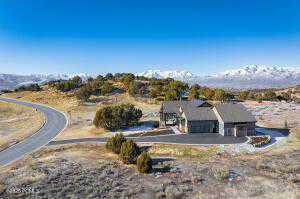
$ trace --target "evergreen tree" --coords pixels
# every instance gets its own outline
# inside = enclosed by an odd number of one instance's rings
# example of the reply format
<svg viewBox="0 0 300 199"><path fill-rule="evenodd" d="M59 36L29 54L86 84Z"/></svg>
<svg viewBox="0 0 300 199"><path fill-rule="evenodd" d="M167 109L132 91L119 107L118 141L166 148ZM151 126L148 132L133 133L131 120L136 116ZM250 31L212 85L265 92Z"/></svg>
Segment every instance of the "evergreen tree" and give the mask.
<svg viewBox="0 0 300 199"><path fill-rule="evenodd" d="M74 76L71 81L77 86L75 87L79 87L82 83L82 81L81 77L78 76Z"/></svg>
<svg viewBox="0 0 300 199"><path fill-rule="evenodd" d="M162 91L163 89L161 85L152 85L150 88L150 92L149 94L151 98L157 98L157 97L162 95Z"/></svg>
<svg viewBox="0 0 300 199"><path fill-rule="evenodd" d="M101 95L106 95L110 93L114 90L114 88L110 83L106 82L104 82L102 86L100 88Z"/></svg>
<svg viewBox="0 0 300 199"><path fill-rule="evenodd" d="M97 111L93 121L93 123L97 128L101 127L110 130L115 130L133 125L137 123L142 116L142 112L141 110L134 107L134 105L130 104L120 104L122 105L113 106L109 106L102 108Z"/></svg>
<svg viewBox="0 0 300 199"><path fill-rule="evenodd" d="M107 73L105 77L105 79L109 80L113 80L114 79L114 75L113 77L112 73Z"/></svg>
<svg viewBox="0 0 300 199"><path fill-rule="evenodd" d="M106 146L107 149L117 154L119 154L121 149L122 144L127 141L126 140L126 139L123 134L119 133L121 134L118 133L111 137L112 138L107 139Z"/></svg>
<svg viewBox="0 0 300 199"><path fill-rule="evenodd" d="M78 99L83 101L87 101L89 98L91 94L90 88L89 90L87 86L84 86L82 87L77 91L76 92L75 94L77 98Z"/></svg>
<svg viewBox="0 0 300 199"><path fill-rule="evenodd" d="M120 156L122 160L125 164L135 164L138 156L139 156L140 152L139 148L133 140L128 140L122 144L120 152Z"/></svg>
<svg viewBox="0 0 300 199"><path fill-rule="evenodd" d="M129 74L126 74L122 77L121 82L125 84L126 86L130 86L128 85L135 80L135 75L131 73L127 73Z"/></svg>
<svg viewBox="0 0 300 199"><path fill-rule="evenodd" d="M137 167L139 172L142 173L149 173L152 169L152 160L150 156L147 152L142 152L137 159Z"/></svg>
<svg viewBox="0 0 300 199"><path fill-rule="evenodd" d="M164 89L165 89L165 100L169 101L170 100L179 100L184 92L185 91L188 89L188 84L185 83L180 81L174 80L172 80L166 85Z"/></svg>
<svg viewBox="0 0 300 199"><path fill-rule="evenodd" d="M220 89L216 89L214 93L214 97L215 99L220 101L224 101L225 97L226 94L224 90Z"/></svg>
<svg viewBox="0 0 300 199"><path fill-rule="evenodd" d="M243 91L239 93L239 99L241 99L245 100L249 98L250 92L248 91Z"/></svg>
<svg viewBox="0 0 300 199"><path fill-rule="evenodd" d="M190 88L189 93L188 99L190 100L199 99L200 99L200 86L196 84L197 85L194 85Z"/></svg>
<svg viewBox="0 0 300 199"><path fill-rule="evenodd" d="M208 99L213 99L215 95L215 91L206 87L202 89L201 93Z"/></svg>
<svg viewBox="0 0 300 199"><path fill-rule="evenodd" d="M179 100L180 98L181 97L177 95L179 94L174 90L169 90L165 92L165 99L166 101L170 101Z"/></svg>
<svg viewBox="0 0 300 199"><path fill-rule="evenodd" d="M275 92L274 92L270 90L269 90L265 92L263 96L263 98L267 100L271 100L276 99L277 96L276 96Z"/></svg>

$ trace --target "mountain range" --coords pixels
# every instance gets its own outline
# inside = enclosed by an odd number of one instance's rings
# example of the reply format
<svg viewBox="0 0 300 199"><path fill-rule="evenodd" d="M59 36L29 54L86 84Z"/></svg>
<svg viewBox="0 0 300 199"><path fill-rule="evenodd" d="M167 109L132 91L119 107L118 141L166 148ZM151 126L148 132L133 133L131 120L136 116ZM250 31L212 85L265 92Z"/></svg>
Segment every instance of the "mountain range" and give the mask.
<svg viewBox="0 0 300 199"><path fill-rule="evenodd" d="M1 74L0 72L0 90L7 89L13 89L24 85L37 84L41 85L46 83L50 81L59 80L67 80L75 76L80 76L83 80L87 80L90 76L86 74L82 73L78 74L50 74L46 75L40 74L24 75L6 74Z"/></svg>
<svg viewBox="0 0 300 199"><path fill-rule="evenodd" d="M207 76L203 76L196 74L191 73L187 71L172 71L150 70L137 74L146 77L165 78L170 77L179 80L187 82L191 84L197 83L197 84L214 88L234 89L242 90L260 88L258 89L269 88L285 88L293 86L300 84L300 67L285 67L267 66L250 65L237 69L229 70L213 75Z"/></svg>
<svg viewBox="0 0 300 199"><path fill-rule="evenodd" d="M229 70L208 76L204 76L186 71L174 71L150 70L135 74L140 76L160 78L168 78L168 77L187 82L187 83L192 84L198 83L200 85L206 86L214 88L233 89L243 90L256 88L260 89L265 88L286 88L300 84L300 67L289 67L267 66L250 65L237 69ZM12 89L21 86L35 83L39 84L43 84L49 81L72 78L76 75L80 76L84 80L92 76L85 74L56 74L42 75L38 74L28 75L0 74L0 90L5 89Z"/></svg>

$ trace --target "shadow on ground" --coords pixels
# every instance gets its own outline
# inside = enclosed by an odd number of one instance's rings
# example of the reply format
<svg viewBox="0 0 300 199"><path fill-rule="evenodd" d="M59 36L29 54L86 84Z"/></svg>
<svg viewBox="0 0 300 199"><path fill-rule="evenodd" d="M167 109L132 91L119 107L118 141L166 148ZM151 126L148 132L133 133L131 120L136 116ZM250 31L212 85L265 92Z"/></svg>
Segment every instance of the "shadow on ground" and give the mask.
<svg viewBox="0 0 300 199"><path fill-rule="evenodd" d="M257 132L257 135L271 135L271 137L287 137L290 133L290 129L286 128L269 128L257 126L255 128Z"/></svg>
<svg viewBox="0 0 300 199"><path fill-rule="evenodd" d="M168 164L163 164L166 162L174 161L176 159L172 158L153 158L152 161L153 169L152 167L152 172L155 173L165 173L170 172L171 168L172 167Z"/></svg>

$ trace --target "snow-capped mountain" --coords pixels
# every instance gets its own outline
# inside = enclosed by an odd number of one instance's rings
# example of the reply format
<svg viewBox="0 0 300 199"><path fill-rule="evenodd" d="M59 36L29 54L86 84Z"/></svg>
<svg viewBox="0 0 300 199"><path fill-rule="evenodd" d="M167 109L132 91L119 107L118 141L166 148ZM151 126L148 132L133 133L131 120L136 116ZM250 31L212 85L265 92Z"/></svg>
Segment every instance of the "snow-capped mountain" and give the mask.
<svg viewBox="0 0 300 199"><path fill-rule="evenodd" d="M146 77L151 78L167 78L182 79L190 79L195 77L196 76L187 71L171 71L153 70L147 70L147 71L140 73L137 74L137 75Z"/></svg>
<svg viewBox="0 0 300 199"><path fill-rule="evenodd" d="M264 66L251 65L238 69L232 70L228 70L212 76L215 77L232 77L248 79L261 77L268 78L274 78L279 79L292 77L300 73L300 67L278 67L274 66L270 67L271 66Z"/></svg>
<svg viewBox="0 0 300 199"><path fill-rule="evenodd" d="M237 69L229 70L216 74L208 76L202 76L186 71L173 71L151 70L136 74L140 76L160 78L166 78L168 77L187 82L187 83L192 84L197 83L201 85L214 88L235 89L242 90L256 88L285 88L297 85L300 85L300 67L287 67L265 66L250 65ZM40 75L36 74L32 75L22 75L4 74L0 74L0 90L5 89L12 89L24 85L32 84L34 83L43 84L49 81L63 79L68 79L78 75L84 80L86 80L92 76L85 74L58 74Z"/></svg>
<svg viewBox="0 0 300 199"><path fill-rule="evenodd" d="M214 75L206 76L202 76L185 71L171 71L149 70L145 72L138 74L148 77L164 78L169 77L179 80L182 80L191 84L196 83L207 86L215 88L236 89L266 88L283 88L293 86L300 84L300 67L287 67L265 66L249 65L238 69L228 70Z"/></svg>
<svg viewBox="0 0 300 199"><path fill-rule="evenodd" d="M82 73L78 74L55 74L43 75L39 74L25 75L5 74L0 74L0 90L7 89L11 89L24 85L37 84L41 85L50 81L59 80L66 80L78 75L79 76L84 80L87 80L90 76L86 74Z"/></svg>

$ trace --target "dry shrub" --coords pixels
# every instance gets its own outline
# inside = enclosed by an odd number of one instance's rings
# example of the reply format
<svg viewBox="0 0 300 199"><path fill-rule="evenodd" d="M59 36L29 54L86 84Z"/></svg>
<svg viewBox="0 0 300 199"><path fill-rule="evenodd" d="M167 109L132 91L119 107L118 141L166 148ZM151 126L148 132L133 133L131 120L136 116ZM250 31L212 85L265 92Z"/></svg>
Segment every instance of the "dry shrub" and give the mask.
<svg viewBox="0 0 300 199"><path fill-rule="evenodd" d="M29 110L32 111L32 109L27 107L23 107L23 106L10 103L4 102L0 102L0 111L1 115L0 117L3 116L19 115L23 113L27 113L25 112Z"/></svg>
<svg viewBox="0 0 300 199"><path fill-rule="evenodd" d="M265 135L263 136L252 136L251 139L250 144L254 146L255 147L260 147L267 144L271 141L271 136L269 135Z"/></svg>
<svg viewBox="0 0 300 199"><path fill-rule="evenodd" d="M259 159L256 163L256 166L255 166L257 170L263 169L267 169L270 167L266 165L263 160Z"/></svg>
<svg viewBox="0 0 300 199"><path fill-rule="evenodd" d="M229 169L225 167L220 167L222 168L212 168L209 170L209 174L215 178L219 180L224 180L229 178Z"/></svg>
<svg viewBox="0 0 300 199"><path fill-rule="evenodd" d="M0 184L0 194L4 193L6 190L5 186Z"/></svg>
<svg viewBox="0 0 300 199"><path fill-rule="evenodd" d="M290 160L283 162L285 163L281 163L273 164L272 166L272 170L276 172L283 173L287 174L300 173L300 160L298 159L290 159Z"/></svg>
<svg viewBox="0 0 300 199"><path fill-rule="evenodd" d="M292 183L300 183L300 174L293 174L295 175L291 175L288 179L289 182Z"/></svg>

